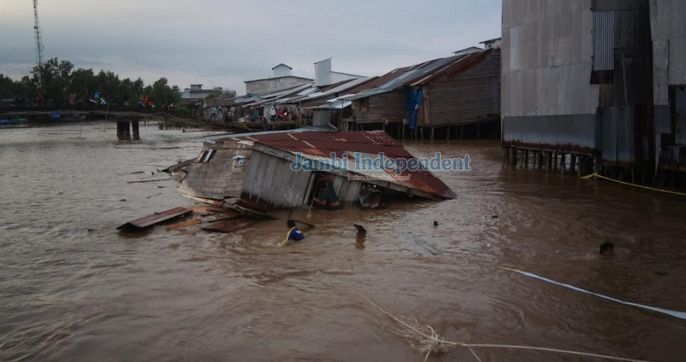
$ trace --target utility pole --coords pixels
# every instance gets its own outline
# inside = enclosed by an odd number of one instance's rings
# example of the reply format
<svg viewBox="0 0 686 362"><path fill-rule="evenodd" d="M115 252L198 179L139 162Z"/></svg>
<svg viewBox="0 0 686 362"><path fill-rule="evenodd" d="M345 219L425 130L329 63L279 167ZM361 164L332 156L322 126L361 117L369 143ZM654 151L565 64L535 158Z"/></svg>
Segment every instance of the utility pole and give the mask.
<svg viewBox="0 0 686 362"><path fill-rule="evenodd" d="M33 0L34 14L34 24L36 43L36 55L37 65L39 66L43 63L43 58L42 54L43 48L40 27L39 28L38 5L38 0Z"/></svg>

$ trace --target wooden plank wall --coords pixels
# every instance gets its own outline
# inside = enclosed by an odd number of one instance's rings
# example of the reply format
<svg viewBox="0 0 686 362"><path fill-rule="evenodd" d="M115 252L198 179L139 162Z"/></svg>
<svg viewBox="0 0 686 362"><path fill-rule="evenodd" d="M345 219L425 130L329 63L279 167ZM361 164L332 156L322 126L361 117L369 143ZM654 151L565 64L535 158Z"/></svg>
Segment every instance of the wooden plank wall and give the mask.
<svg viewBox="0 0 686 362"><path fill-rule="evenodd" d="M181 191L191 195L220 200L226 197L239 197L243 188L244 173L245 167L234 167L234 156L239 155L243 156L249 159L252 149L244 145L233 142L234 143L215 146L216 152L210 161L206 163L196 162L190 165L187 177L183 181L181 187ZM207 146L202 150L208 150Z"/></svg>
<svg viewBox="0 0 686 362"><path fill-rule="evenodd" d="M424 123L424 116L419 119L420 124L428 126L450 126L463 125L477 122L482 117L500 113L500 51L495 51L490 54L480 63L460 73L443 75L430 82L424 89L425 93L424 114L428 108L429 121Z"/></svg>
<svg viewBox="0 0 686 362"><path fill-rule="evenodd" d="M356 123L360 124L369 123L398 123L407 118L406 105L406 96L404 88L392 92L380 94L363 99L353 101L353 110Z"/></svg>

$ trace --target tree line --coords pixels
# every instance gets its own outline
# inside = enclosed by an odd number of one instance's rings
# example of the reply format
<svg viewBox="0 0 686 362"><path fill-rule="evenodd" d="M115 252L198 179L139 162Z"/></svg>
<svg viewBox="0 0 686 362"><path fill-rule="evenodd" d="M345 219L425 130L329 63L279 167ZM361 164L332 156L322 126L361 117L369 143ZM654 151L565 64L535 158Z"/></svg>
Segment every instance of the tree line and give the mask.
<svg viewBox="0 0 686 362"><path fill-rule="evenodd" d="M97 74L91 69L76 68L70 61L53 58L33 68L29 74L16 81L0 73L0 98L17 98L16 105L33 106L72 107L92 105L128 108L141 106L163 108L175 106L181 98L181 92L177 85L169 86L167 79L163 77L146 86L141 78L133 80L129 78L120 79L118 75L110 71L100 70Z"/></svg>

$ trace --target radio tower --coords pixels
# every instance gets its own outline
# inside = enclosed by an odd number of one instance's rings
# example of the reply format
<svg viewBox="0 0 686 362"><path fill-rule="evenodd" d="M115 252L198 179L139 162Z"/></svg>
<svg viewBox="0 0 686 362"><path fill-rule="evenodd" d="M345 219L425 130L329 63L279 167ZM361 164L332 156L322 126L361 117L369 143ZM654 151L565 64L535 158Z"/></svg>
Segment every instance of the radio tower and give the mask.
<svg viewBox="0 0 686 362"><path fill-rule="evenodd" d="M41 34L39 25L38 8L37 0L33 0L34 14L34 20L35 24L34 24L36 43L36 51L37 65L40 66L43 60L42 54L43 48Z"/></svg>

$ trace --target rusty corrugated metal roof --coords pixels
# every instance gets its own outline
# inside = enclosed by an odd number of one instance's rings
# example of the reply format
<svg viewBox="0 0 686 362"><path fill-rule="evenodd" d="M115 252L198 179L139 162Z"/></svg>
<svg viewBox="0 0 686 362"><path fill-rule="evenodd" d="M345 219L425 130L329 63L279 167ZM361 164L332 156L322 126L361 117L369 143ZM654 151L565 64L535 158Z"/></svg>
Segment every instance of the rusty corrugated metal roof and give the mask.
<svg viewBox="0 0 686 362"><path fill-rule="evenodd" d="M319 158L329 158L333 153L339 158L347 157L350 159L355 152L376 155L383 153L386 158L401 159L412 159L416 158L401 145L383 131L340 131L338 132L293 132L251 135L250 139L259 144L294 154L299 152L304 156ZM405 171L397 175L394 170L386 170L381 179L378 174L366 173L353 169L348 171L421 191L438 198L454 198L455 194L449 187L429 171Z"/></svg>

